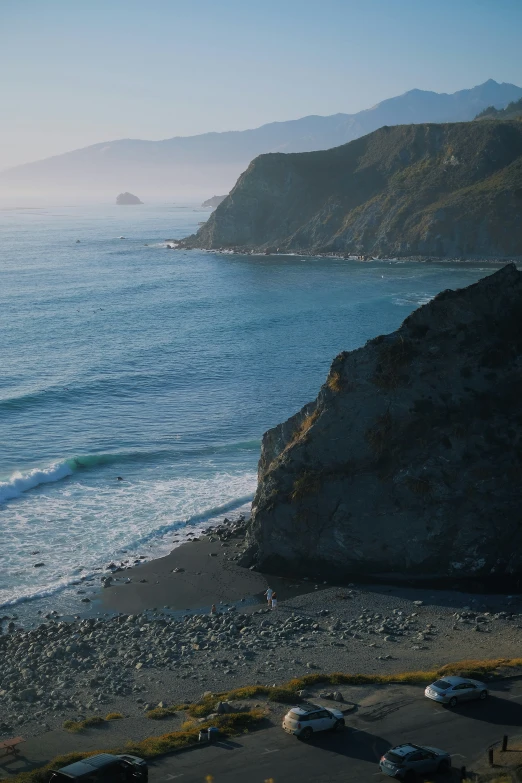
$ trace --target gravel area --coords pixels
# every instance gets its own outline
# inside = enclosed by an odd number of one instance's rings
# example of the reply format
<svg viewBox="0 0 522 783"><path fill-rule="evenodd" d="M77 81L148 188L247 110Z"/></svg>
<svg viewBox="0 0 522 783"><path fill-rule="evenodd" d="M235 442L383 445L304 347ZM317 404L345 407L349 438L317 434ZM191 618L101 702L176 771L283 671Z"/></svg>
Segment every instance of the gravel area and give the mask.
<svg viewBox="0 0 522 783"><path fill-rule="evenodd" d="M197 701L205 691L218 692L249 684L274 685L311 672L383 673L432 668L453 661L469 658L518 657L522 640L522 596L481 595L400 587L361 585L335 586L263 576L235 565L244 532L244 519L214 529L206 539L185 544L166 557L145 566L108 569L110 588L99 591L117 604L148 607L140 611L66 620L48 612L47 621L35 628L19 628L15 616L0 617L0 737L20 733L29 738L61 729L64 721L117 712L125 715L125 737L137 739L177 728L183 717L178 715L159 724L147 718L147 712L154 707ZM262 591L269 582L280 598L275 611L263 604ZM102 729L116 739L121 730L116 723ZM209 614L209 597L216 595L217 614ZM159 595L166 603L165 609L154 609ZM99 742L100 728L93 741ZM179 610L188 603L191 609Z"/></svg>
<svg viewBox="0 0 522 783"><path fill-rule="evenodd" d="M60 727L64 720L117 711L129 717L143 718L150 707L197 700L204 691L219 691L253 683L274 684L311 672L388 672L427 668L460 659L519 655L522 638L522 617L518 598L472 596L447 592L433 593L396 588L358 586L337 588L309 585L310 592L282 601L274 611L259 606L237 611L233 606L217 615L191 614L179 619L157 612L66 622L52 620L32 630L16 630L11 623L0 638L0 697L2 704L0 734L20 733L29 736ZM158 723L140 720L142 736L158 733Z"/></svg>

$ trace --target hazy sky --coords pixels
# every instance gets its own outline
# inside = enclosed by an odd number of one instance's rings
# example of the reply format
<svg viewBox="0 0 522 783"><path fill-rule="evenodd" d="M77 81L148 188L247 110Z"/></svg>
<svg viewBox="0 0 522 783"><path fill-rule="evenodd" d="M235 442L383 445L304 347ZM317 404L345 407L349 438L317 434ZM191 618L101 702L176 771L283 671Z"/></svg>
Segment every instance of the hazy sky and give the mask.
<svg viewBox="0 0 522 783"><path fill-rule="evenodd" d="M357 111L414 87L450 93L492 79L522 84L520 37L522 30L522 0L0 0L0 65L2 73L0 139L0 168L66 151L93 143L125 137L156 139L231 129L241 129L306 115Z"/></svg>

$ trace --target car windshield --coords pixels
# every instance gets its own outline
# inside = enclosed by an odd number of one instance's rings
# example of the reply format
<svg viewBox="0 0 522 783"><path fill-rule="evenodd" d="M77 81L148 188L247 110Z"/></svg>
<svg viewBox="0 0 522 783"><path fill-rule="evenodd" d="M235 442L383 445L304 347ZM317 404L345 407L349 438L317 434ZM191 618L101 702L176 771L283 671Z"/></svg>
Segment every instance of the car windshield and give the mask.
<svg viewBox="0 0 522 783"><path fill-rule="evenodd" d="M435 682L431 686L440 690L445 690L451 687L451 683L448 682L443 680L439 680Z"/></svg>
<svg viewBox="0 0 522 783"><path fill-rule="evenodd" d="M386 760L398 765L402 765L405 759L401 756L392 752L389 752L385 754L385 756Z"/></svg>

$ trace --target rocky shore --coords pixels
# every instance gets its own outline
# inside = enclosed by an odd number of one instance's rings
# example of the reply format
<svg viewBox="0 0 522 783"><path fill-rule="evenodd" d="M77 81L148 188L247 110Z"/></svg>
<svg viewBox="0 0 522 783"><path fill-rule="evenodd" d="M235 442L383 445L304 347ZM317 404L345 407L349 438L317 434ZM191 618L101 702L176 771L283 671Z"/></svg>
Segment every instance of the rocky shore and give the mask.
<svg viewBox="0 0 522 783"><path fill-rule="evenodd" d="M272 685L312 671L333 671L379 673L428 668L457 659L518 656L522 639L522 597L486 596L379 586L357 585L338 587L308 581L269 580L282 600L275 611L267 610L261 594L246 596L244 601L218 603L218 613L212 616L204 605L187 612L148 608L142 611L74 620L52 619L34 629L20 629L11 617L4 617L0 645L0 737L22 731L27 738L61 727L64 721L117 711L131 720L133 737L155 734L155 724L145 718L152 707L196 701L205 690L216 692L253 683ZM208 562L220 560L210 556L205 547L228 551L221 544L242 543L242 527L234 531L211 532L207 540L187 543L176 551L181 558L187 552L186 573L204 572ZM145 565L128 570L137 590L146 592L147 584L139 581ZM166 577L165 592L171 591L170 604L177 600L173 580ZM103 589L103 596L128 589L124 585ZM214 574L226 574L226 562L222 562ZM253 572L235 566L247 576Z"/></svg>

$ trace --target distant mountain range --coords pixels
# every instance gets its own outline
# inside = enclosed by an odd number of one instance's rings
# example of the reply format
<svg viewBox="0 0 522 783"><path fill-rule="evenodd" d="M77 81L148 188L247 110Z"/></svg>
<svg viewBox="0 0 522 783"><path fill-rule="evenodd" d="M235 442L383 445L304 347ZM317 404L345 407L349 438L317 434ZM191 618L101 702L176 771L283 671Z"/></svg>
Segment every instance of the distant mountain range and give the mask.
<svg viewBox="0 0 522 783"><path fill-rule="evenodd" d="M40 196L55 195L76 197L93 196L112 201L114 192L138 190L148 202L155 197L199 197L211 193L229 192L240 174L257 155L269 152L298 152L329 149L346 143L386 125L433 122L439 123L471 120L486 107L502 108L522 97L522 87L488 80L484 84L451 94L443 94L415 89L384 101L369 109L353 114L338 114L330 116L308 116L297 120L271 123L252 130L213 133L155 141L126 139L105 142L0 172L0 194L5 195L24 194Z"/></svg>
<svg viewBox="0 0 522 783"><path fill-rule="evenodd" d="M332 253L389 257L470 258L522 258L522 122L492 120L449 124L415 124L383 128L335 149L295 154L268 154L257 157L197 234L182 241L182 248L232 249L238 252L269 252Z"/></svg>

